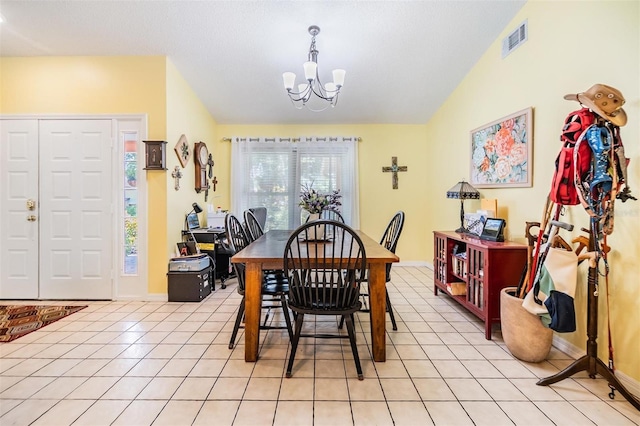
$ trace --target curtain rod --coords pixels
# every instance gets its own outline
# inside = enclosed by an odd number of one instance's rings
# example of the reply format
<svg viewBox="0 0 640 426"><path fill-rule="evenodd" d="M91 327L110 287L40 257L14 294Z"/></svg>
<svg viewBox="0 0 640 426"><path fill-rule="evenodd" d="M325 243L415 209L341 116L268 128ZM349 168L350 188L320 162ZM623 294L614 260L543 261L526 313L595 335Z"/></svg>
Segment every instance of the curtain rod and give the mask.
<svg viewBox="0 0 640 426"><path fill-rule="evenodd" d="M317 137L311 138L309 137L305 139L313 139L326 141L328 139L329 141L333 140L337 140L337 137ZM299 142L303 138L297 137L299 138L277 138L281 140L288 140L294 142ZM227 137L223 137L222 140L224 142L231 142L233 138ZM355 141L362 142L362 137L355 137ZM270 141L274 141L277 139L275 138L265 138L265 140ZM249 138L248 137L249 141L254 140L256 141L260 138ZM354 139L350 137L346 137L345 140L349 140Z"/></svg>

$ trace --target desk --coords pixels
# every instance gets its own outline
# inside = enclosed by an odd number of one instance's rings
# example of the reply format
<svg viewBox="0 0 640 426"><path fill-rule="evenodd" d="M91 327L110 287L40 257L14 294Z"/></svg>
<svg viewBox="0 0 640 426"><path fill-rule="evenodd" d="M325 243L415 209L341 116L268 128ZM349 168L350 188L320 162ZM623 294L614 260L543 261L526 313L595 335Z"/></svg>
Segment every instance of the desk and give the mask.
<svg viewBox="0 0 640 426"><path fill-rule="evenodd" d="M208 254L215 263L215 278L220 279L222 289L226 288L225 281L230 277L234 276L229 259L230 257L230 252L223 247L222 241L226 240L225 231L224 229L216 229L198 228L191 231L182 231L182 237L190 239L192 235L197 243L204 243L215 244L215 251L203 250L200 251Z"/></svg>
<svg viewBox="0 0 640 426"><path fill-rule="evenodd" d="M261 312L261 290L264 270L283 269L283 259L286 243L292 231L288 230L271 230L231 258L231 263L242 263L246 264L245 313L245 362L257 362L259 345L259 324ZM386 263L399 262L399 258L362 232L356 231L364 244L368 270L372 347L374 360L380 362L386 361L385 323L386 319Z"/></svg>

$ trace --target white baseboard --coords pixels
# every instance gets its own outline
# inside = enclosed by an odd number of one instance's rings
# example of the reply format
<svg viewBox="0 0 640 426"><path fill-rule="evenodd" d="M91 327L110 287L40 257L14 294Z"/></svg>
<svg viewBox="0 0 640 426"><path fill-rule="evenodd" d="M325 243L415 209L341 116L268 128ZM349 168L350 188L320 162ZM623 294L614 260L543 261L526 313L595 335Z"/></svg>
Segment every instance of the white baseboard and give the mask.
<svg viewBox="0 0 640 426"><path fill-rule="evenodd" d="M147 294L143 296L136 296L120 295L113 299L115 301L135 301L146 302L150 301L157 302L166 302L168 299L168 294L164 293L155 293L153 294Z"/></svg>
<svg viewBox="0 0 640 426"><path fill-rule="evenodd" d="M117 301L130 301L153 302L168 302L168 293L155 293L153 294L148 294L144 296L119 296L113 300Z"/></svg>
<svg viewBox="0 0 640 426"><path fill-rule="evenodd" d="M559 350L577 359L585 355L585 349L578 347L559 336L558 334L554 333L553 338L553 346ZM615 370L615 375L621 383L629 392L637 397L640 395L640 382L618 370ZM606 360L602 361L607 364Z"/></svg>
<svg viewBox="0 0 640 426"><path fill-rule="evenodd" d="M148 294L146 299L147 301L166 302L168 301L168 294L166 293L156 293L152 294Z"/></svg>
<svg viewBox="0 0 640 426"><path fill-rule="evenodd" d="M429 263L428 263L424 261L402 261L395 264L393 264L402 267L429 267Z"/></svg>
<svg viewBox="0 0 640 426"><path fill-rule="evenodd" d="M552 345L561 351L567 354L576 359L580 357L585 354L585 350L575 345L560 337L558 334L554 333L553 336L553 340Z"/></svg>

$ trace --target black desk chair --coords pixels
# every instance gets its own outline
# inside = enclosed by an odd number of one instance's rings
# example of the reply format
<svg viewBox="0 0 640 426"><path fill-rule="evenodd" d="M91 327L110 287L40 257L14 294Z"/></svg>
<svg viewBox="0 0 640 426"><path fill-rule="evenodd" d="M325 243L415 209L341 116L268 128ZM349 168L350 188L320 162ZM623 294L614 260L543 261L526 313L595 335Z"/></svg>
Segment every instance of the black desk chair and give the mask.
<svg viewBox="0 0 640 426"><path fill-rule="evenodd" d="M300 337L329 338L349 338L359 380L364 379L357 348L353 314L362 307L359 299L360 285L366 273L366 256L363 243L356 233L346 225L335 221L319 220L306 223L293 232L285 245L284 265L289 283L289 307L295 314L295 328L290 355L286 372L286 377L290 378ZM336 334L301 334L305 315L339 315L346 323L348 336ZM332 228L333 238L332 242L314 241L306 241L306 237L315 233L308 228L320 225Z"/></svg>
<svg viewBox="0 0 640 426"><path fill-rule="evenodd" d="M287 305L286 296L289 290L288 283L284 275L275 273L265 274L261 289L263 300L272 304L263 304L263 308L268 309L263 324L261 324L260 329L287 329L290 339L293 337L292 326ZM232 214L227 214L225 220L227 239L230 246L234 254L248 246L249 242L242 225L238 219ZM236 338L245 312L245 264L232 263L238 280L237 292L242 296L229 345L229 350L234 347ZM267 325L270 309L279 305L283 309L286 327ZM264 296L271 296L268 300L264 300Z"/></svg>
<svg viewBox="0 0 640 426"><path fill-rule="evenodd" d="M253 207L248 209L253 213L257 220L263 230L266 229L267 212L267 208L265 207Z"/></svg>
<svg viewBox="0 0 640 426"><path fill-rule="evenodd" d="M333 220L343 223L346 223L343 216L341 214L338 210L332 209L325 209L321 212L320 217L320 219Z"/></svg>
<svg viewBox="0 0 640 426"><path fill-rule="evenodd" d="M249 235L250 242L254 241L264 234L264 231L255 214L250 210L244 210L244 216L245 226L247 230Z"/></svg>

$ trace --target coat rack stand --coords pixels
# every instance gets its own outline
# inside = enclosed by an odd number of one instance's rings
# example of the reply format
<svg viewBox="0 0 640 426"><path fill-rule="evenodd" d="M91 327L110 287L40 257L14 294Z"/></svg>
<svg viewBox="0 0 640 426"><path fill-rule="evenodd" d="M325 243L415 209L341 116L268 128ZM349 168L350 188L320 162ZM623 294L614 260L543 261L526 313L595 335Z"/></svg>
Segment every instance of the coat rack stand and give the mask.
<svg viewBox="0 0 640 426"><path fill-rule="evenodd" d="M586 354L561 371L551 376L538 381L536 385L545 386L550 385L565 379L581 371L587 371L590 378L594 379L598 373L608 381L612 391L609 395L613 400L614 394L613 388L617 391L638 410L640 411L640 401L635 397L622 385L618 379L602 360L597 357L598 311L598 271L597 267L589 267L588 276L587 299L587 333ZM589 241L589 252L595 251L595 242L593 233L591 231Z"/></svg>

